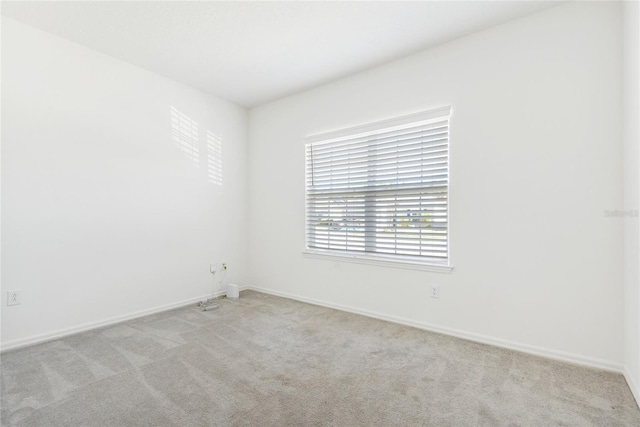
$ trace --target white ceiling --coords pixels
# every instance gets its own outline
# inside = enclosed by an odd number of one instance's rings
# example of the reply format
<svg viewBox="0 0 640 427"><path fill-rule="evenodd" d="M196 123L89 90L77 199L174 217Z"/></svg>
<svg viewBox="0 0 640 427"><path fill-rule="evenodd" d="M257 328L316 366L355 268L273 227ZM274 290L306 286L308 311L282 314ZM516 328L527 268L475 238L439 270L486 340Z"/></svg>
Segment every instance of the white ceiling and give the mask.
<svg viewBox="0 0 640 427"><path fill-rule="evenodd" d="M208 2L128 1L122 2L96 1L59 2L45 1L41 2L2 2L2 14L112 56L218 96L245 107L252 107L354 73L491 26L554 6L560 2L522 1L445 1L279 2Z"/></svg>

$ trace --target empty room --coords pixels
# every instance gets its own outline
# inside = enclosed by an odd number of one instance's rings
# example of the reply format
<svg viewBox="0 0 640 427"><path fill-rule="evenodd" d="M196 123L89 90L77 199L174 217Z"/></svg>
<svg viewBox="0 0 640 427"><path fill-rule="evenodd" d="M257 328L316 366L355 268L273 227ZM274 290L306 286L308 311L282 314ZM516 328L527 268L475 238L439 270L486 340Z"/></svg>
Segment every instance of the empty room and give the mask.
<svg viewBox="0 0 640 427"><path fill-rule="evenodd" d="M640 426L640 5L639 1L1 1L0 405L2 426Z"/></svg>

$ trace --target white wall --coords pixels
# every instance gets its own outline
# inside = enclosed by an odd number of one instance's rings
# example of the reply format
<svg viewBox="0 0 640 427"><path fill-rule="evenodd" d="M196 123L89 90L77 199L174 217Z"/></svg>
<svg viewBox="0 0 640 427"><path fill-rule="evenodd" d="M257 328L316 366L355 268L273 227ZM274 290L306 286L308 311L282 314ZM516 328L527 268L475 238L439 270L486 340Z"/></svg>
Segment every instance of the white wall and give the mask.
<svg viewBox="0 0 640 427"><path fill-rule="evenodd" d="M208 264L226 261L230 267L226 281L245 283L247 267L247 185L246 178L247 110L131 65L3 17L2 24L2 348L7 348L64 331L185 301L210 293L215 285ZM22 290L22 305L6 308L6 291L10 289ZM221 147L222 157L208 150ZM171 120L182 114L182 124Z"/></svg>
<svg viewBox="0 0 640 427"><path fill-rule="evenodd" d="M640 126L639 122L640 112L640 84L640 3L627 1L623 6L623 113L624 167L624 199L625 209L633 214L640 208ZM638 217L628 216L624 218L624 230L625 290L624 294L625 306L625 354L624 359L625 375L638 401L640 401L640 230Z"/></svg>
<svg viewBox="0 0 640 427"><path fill-rule="evenodd" d="M253 285L276 292L542 354L620 370L623 362L623 220L605 217L604 211L623 207L621 124L621 12L619 4L572 2L251 110L249 139L251 266ZM452 105L451 164L451 246L454 272L443 274L304 258L304 136L445 105ZM441 299L429 299L429 284L441 284Z"/></svg>
<svg viewBox="0 0 640 427"><path fill-rule="evenodd" d="M638 175L638 4L625 4L625 91L620 81L620 5L575 2L491 29L351 77L252 110L249 124L243 109L128 64L7 19L2 18L2 348L193 299L217 289L207 264L225 261L231 266L226 282L251 283L274 292L530 351L605 367L625 367L627 378L640 382L638 219L605 218L604 211L638 206L640 179ZM451 211L454 272L450 275L303 258L304 234L303 138L308 135L448 104L453 105ZM21 289L23 304L6 308L7 289ZM624 198L620 120L624 100ZM440 300L428 298L430 283L442 284ZM246 125L250 124L250 169L246 169ZM251 236L251 275L247 275L248 219ZM208 147L222 146L222 156L208 160ZM198 160L185 148L198 148Z"/></svg>

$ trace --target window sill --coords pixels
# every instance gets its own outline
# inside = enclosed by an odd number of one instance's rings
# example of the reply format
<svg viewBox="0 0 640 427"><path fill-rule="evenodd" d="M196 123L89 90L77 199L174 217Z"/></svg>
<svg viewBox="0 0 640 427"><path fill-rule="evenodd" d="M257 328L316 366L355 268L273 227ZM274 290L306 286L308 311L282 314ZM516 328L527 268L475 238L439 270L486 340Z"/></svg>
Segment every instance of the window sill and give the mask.
<svg viewBox="0 0 640 427"><path fill-rule="evenodd" d="M385 267L411 269L425 271L448 274L452 272L453 267L445 265L432 263L431 264L399 259L395 260L389 260L378 258L357 255L345 254L339 254L305 250L302 255L307 258L320 259L330 261L338 261L372 265Z"/></svg>

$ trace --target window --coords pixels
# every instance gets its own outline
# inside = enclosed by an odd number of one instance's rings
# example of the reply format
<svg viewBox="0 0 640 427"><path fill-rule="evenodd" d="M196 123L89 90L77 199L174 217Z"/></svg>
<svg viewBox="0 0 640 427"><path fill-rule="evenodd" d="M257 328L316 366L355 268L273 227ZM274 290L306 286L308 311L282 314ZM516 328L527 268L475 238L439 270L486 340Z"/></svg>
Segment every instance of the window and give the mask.
<svg viewBox="0 0 640 427"><path fill-rule="evenodd" d="M306 253L342 256L416 264L449 265L448 195L449 169L449 130L450 106L385 121L308 138L306 145Z"/></svg>

